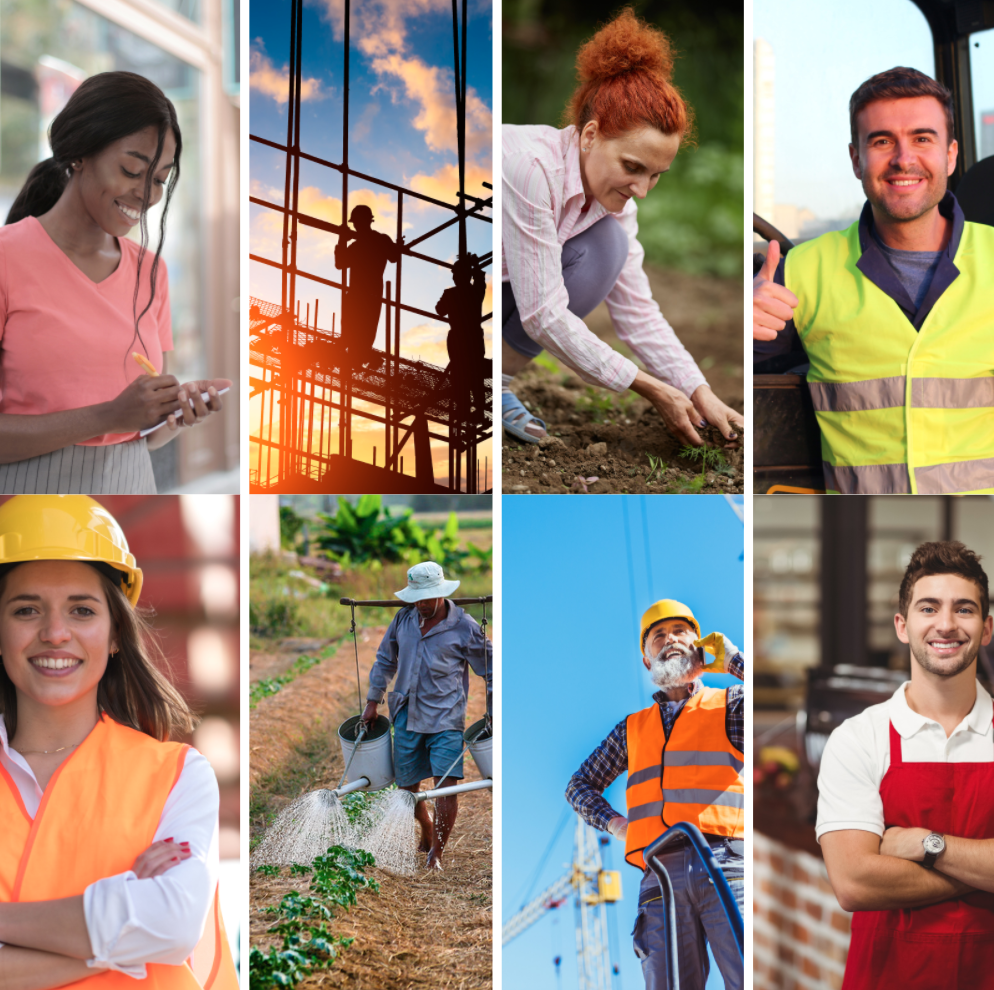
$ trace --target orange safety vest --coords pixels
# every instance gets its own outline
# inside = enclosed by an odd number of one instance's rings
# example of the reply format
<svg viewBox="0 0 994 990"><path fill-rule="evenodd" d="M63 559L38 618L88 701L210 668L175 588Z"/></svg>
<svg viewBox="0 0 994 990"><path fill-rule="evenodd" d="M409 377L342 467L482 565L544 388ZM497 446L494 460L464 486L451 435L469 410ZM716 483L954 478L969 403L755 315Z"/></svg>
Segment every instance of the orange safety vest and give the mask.
<svg viewBox="0 0 994 990"><path fill-rule="evenodd" d="M632 865L645 869L643 851L670 826L678 822L689 822L706 834L742 838L744 834L744 789L741 775L744 757L728 740L725 726L726 690L704 687L686 701L673 726L667 742L658 703L627 717L628 777L626 797L629 823L627 828L625 858Z"/></svg>
<svg viewBox="0 0 994 990"><path fill-rule="evenodd" d="M3 840L0 844L0 902L32 902L81 895L86 887L97 880L130 871L136 858L152 844L165 802L183 770L188 746L176 743L160 743L145 734L121 725L104 714L82 744L63 762L50 779L34 820L30 819L15 782L0 764L0 820L3 824ZM203 935L191 958L180 966L147 963L143 990L238 990L237 976L224 931L216 890ZM107 971L70 985L94 990L133 990L135 980L121 972Z"/></svg>

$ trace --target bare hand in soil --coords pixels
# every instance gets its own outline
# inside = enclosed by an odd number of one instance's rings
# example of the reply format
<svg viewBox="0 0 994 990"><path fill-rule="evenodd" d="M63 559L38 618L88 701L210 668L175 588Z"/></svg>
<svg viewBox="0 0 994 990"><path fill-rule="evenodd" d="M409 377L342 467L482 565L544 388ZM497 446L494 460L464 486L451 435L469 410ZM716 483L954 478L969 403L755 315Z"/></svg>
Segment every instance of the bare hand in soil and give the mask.
<svg viewBox="0 0 994 990"><path fill-rule="evenodd" d="M695 407L706 420L719 431L724 439L730 442L725 446L734 446L744 426L743 416L729 407L716 397L709 387L702 385L697 388L693 395L693 403Z"/></svg>
<svg viewBox="0 0 994 990"><path fill-rule="evenodd" d="M774 240L770 242L767 255L763 265L755 277L753 287L753 317L754 339L766 341L775 339L778 332L784 329L787 321L792 319L794 310L798 304L798 299L789 289L776 283L774 278L780 257L780 243Z"/></svg>
<svg viewBox="0 0 994 990"><path fill-rule="evenodd" d="M663 420L667 430L677 439L694 446L700 446L702 442L694 426L704 426L700 413L695 409L694 405L683 393L639 370L631 385L631 389L651 402Z"/></svg>

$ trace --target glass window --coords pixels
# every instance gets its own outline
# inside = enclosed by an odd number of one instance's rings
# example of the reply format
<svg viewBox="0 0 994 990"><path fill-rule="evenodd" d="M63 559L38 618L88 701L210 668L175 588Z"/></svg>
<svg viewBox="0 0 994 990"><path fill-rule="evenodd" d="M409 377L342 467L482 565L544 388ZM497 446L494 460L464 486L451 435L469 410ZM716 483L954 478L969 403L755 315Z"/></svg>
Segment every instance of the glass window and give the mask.
<svg viewBox="0 0 994 990"><path fill-rule="evenodd" d="M923 14L910 0L835 0L799 5L791 0L756 0L754 7L754 37L766 46L757 45L756 73L768 95L772 89L772 121L767 107L756 114L755 147L757 180L767 184L756 192L756 203L770 200L769 178L772 170L774 215L765 217L793 240L807 240L827 230L844 229L857 219L865 199L859 181L854 177L848 153L850 134L848 100L857 87L870 76L895 66L912 66L934 77L933 39Z"/></svg>
<svg viewBox="0 0 994 990"><path fill-rule="evenodd" d="M170 206L167 235L162 254L168 267L175 353L169 357L170 369L183 379L206 377L201 276L200 73L186 63L72 0L0 0L0 215L5 216L32 166L52 154L47 139L48 126L79 84L90 75L109 70L124 70L141 74L159 85L175 104L183 140L180 178ZM150 247L157 245L162 205L148 213Z"/></svg>
<svg viewBox="0 0 994 990"><path fill-rule="evenodd" d="M157 0L157 2L196 23L200 23L201 19L201 4L200 0Z"/></svg>
<svg viewBox="0 0 994 990"><path fill-rule="evenodd" d="M972 96L975 115L975 129L978 160L994 156L994 28L974 34L970 36L970 52Z"/></svg>

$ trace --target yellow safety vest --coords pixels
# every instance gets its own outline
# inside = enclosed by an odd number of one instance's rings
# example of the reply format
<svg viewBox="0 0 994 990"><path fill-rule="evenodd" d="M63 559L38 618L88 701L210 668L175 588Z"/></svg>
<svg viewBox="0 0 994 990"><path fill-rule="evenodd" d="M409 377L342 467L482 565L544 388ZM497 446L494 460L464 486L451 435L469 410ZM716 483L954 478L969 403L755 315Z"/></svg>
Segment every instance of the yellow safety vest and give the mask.
<svg viewBox="0 0 994 990"><path fill-rule="evenodd" d="M785 283L800 300L793 320L810 361L808 383L821 432L826 488L830 493L860 494L883 493L940 494L994 493L994 227L966 222L954 261L961 273L941 295L917 332L897 303L855 266L861 255L858 222L843 232L827 233L790 251L786 258Z"/></svg>
<svg viewBox="0 0 994 990"><path fill-rule="evenodd" d="M704 687L686 701L666 739L659 705L655 704L627 717L628 759L626 861L644 870L643 851L670 826L678 822L689 822L708 834L739 838L744 836L743 753L731 745L725 728L726 690Z"/></svg>

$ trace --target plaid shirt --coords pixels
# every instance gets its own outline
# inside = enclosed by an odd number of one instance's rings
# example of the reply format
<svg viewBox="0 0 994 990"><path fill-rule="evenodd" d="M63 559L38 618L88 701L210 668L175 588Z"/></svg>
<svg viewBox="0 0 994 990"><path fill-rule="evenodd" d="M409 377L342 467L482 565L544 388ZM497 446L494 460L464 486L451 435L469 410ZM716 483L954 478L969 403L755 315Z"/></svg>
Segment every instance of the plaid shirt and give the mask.
<svg viewBox="0 0 994 990"><path fill-rule="evenodd" d="M627 734L627 717L619 722L607 737L583 763L580 768L571 778L566 790L566 798L578 814L588 823L598 829L607 831L610 819L624 815L612 808L602 795L604 790L628 769ZM744 750L744 687L738 684L726 689L727 702L725 723L728 740L739 752ZM665 735L668 741L671 730L687 699L672 702L660 691L652 695L660 708ZM738 652L728 663L727 672L740 679L744 679L744 657ZM704 686L699 679L692 683L690 695L695 694Z"/></svg>

